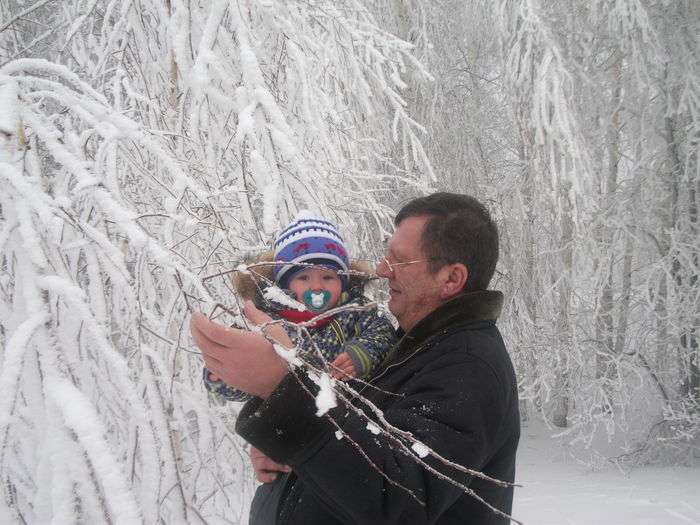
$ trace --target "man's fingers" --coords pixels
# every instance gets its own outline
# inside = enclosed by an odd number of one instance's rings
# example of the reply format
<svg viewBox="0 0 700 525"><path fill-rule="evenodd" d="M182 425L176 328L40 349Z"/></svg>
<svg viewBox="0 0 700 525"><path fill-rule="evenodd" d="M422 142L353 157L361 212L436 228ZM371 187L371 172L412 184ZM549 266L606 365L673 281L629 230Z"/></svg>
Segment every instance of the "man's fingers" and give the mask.
<svg viewBox="0 0 700 525"><path fill-rule="evenodd" d="M193 338L200 349L207 368L229 386L266 399L288 372L288 364L274 352L273 345L260 334L244 330L229 328L210 321L200 313L192 314L190 325Z"/></svg>
<svg viewBox="0 0 700 525"><path fill-rule="evenodd" d="M276 480L279 474L277 472L263 471L256 471L256 478L259 482L264 483L270 483Z"/></svg>
<svg viewBox="0 0 700 525"><path fill-rule="evenodd" d="M205 356L205 362L206 368L210 370L211 375L218 378L217 380L222 380L221 375L225 373L225 368L219 360L210 359Z"/></svg>
<svg viewBox="0 0 700 525"><path fill-rule="evenodd" d="M193 313L191 320L191 329L192 335L197 345L203 353L218 359L222 359L222 354L233 348L239 349L244 348L252 348L260 344L262 336L245 330L241 330L227 327L223 325L209 321L205 316L200 313Z"/></svg>
<svg viewBox="0 0 700 525"><path fill-rule="evenodd" d="M292 470L289 466L277 463L268 457L263 453L254 447L251 447L249 452L251 463L255 472L257 480L264 483L268 483L274 481L278 476L280 472L289 472Z"/></svg>
<svg viewBox="0 0 700 525"><path fill-rule="evenodd" d="M251 300L246 300L244 304L244 314L253 324L260 325L272 321L272 318L267 314L258 309ZM287 348L291 348L294 346L286 331L282 326L277 324L266 327L265 332L269 338Z"/></svg>
<svg viewBox="0 0 700 525"><path fill-rule="evenodd" d="M227 348L216 343L207 338L203 333L198 331L198 330L192 326L191 333L195 343L200 350L206 362L208 357L212 358L216 357L217 361L222 357L222 353L227 350Z"/></svg>

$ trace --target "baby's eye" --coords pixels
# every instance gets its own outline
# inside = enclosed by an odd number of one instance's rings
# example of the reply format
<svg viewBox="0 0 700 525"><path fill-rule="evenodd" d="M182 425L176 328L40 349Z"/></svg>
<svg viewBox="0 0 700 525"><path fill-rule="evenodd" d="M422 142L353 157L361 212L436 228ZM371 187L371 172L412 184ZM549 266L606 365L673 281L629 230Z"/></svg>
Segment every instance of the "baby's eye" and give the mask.
<svg viewBox="0 0 700 525"><path fill-rule="evenodd" d="M324 280L329 281L334 281L339 278L337 277L339 276L328 274L323 276Z"/></svg>
<svg viewBox="0 0 700 525"><path fill-rule="evenodd" d="M303 274L299 275L295 278L301 281L307 281L309 278L308 274Z"/></svg>

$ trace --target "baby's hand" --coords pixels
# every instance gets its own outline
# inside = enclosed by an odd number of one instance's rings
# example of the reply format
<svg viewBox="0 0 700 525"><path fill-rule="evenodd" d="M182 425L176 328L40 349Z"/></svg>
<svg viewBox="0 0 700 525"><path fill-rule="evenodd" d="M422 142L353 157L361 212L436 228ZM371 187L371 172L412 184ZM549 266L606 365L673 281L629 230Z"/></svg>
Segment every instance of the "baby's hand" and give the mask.
<svg viewBox="0 0 700 525"><path fill-rule="evenodd" d="M356 376L355 368L352 360L350 356L347 352L344 352L339 355L336 358L331 364L330 369L331 376L337 379L348 379Z"/></svg>

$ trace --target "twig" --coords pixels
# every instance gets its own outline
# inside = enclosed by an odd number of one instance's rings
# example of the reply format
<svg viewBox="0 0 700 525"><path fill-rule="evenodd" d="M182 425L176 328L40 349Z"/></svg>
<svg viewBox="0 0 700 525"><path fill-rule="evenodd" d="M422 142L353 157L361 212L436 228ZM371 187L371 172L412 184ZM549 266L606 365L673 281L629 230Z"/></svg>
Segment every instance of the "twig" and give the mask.
<svg viewBox="0 0 700 525"><path fill-rule="evenodd" d="M189 314L193 313L193 309L189 302L188 298L188 294L184 291L183 284L179 271L176 270L175 275L175 279L181 292L182 292Z"/></svg>
<svg viewBox="0 0 700 525"><path fill-rule="evenodd" d="M407 493L419 504L425 508L426 503L419 498L412 490L391 478L376 465L358 443L353 440L347 435L333 418L326 414L326 418L348 441L360 454L376 472L391 484L403 490ZM301 380L292 368L292 373L297 381L308 394L314 399L314 395Z"/></svg>
<svg viewBox="0 0 700 525"><path fill-rule="evenodd" d="M52 0L40 0L39 2L21 12L4 24L4 25L0 26L0 33L1 33L16 21L21 19L25 17L29 14L41 7Z"/></svg>

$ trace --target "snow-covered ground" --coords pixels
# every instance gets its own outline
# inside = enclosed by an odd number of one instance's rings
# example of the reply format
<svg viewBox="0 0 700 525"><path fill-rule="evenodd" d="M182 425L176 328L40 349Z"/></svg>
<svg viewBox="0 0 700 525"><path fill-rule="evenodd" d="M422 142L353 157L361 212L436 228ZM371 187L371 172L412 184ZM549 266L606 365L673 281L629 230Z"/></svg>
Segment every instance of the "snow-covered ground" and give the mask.
<svg viewBox="0 0 700 525"><path fill-rule="evenodd" d="M524 487L516 489L513 516L527 525L672 525L700 524L700 466L693 468L678 467L670 468L655 467L639 468L625 474L615 467L602 471L594 471L566 458L554 440L550 438L547 430L539 425L530 423L523 427L518 457L517 478Z"/></svg>

